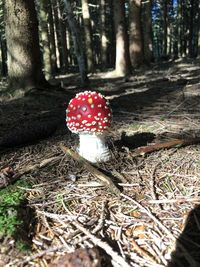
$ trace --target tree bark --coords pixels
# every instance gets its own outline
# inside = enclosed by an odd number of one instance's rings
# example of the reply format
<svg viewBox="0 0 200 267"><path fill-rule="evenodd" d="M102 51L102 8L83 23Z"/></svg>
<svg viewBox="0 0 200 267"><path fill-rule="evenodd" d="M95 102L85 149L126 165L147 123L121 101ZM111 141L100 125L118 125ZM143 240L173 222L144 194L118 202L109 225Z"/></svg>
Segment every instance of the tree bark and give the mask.
<svg viewBox="0 0 200 267"><path fill-rule="evenodd" d="M168 0L163 2L163 51L162 55L165 59L167 55L168 41L167 43L168 39Z"/></svg>
<svg viewBox="0 0 200 267"><path fill-rule="evenodd" d="M142 18L143 22L142 26L143 32L143 42L144 56L144 60L145 64L149 65L153 60L153 39L152 20L152 16L151 12L152 8L152 0L143 0L142 6L143 14Z"/></svg>
<svg viewBox="0 0 200 267"><path fill-rule="evenodd" d="M113 1L114 13L115 33L116 37L116 52L115 69L116 75L120 76L124 76L128 75L131 71L131 67L129 54L128 47L128 40L125 22L125 4L124 0L115 0Z"/></svg>
<svg viewBox="0 0 200 267"><path fill-rule="evenodd" d="M51 66L50 46L49 30L48 23L48 16L49 12L48 7L48 2L46 1L42 1L38 3L39 5L39 22L40 28L39 26L40 32L40 36L42 44L42 51L43 59L44 71L46 79L49 79L51 76L52 71Z"/></svg>
<svg viewBox="0 0 200 267"><path fill-rule="evenodd" d="M82 13L84 26L85 38L86 57L87 65L87 71L89 72L93 72L94 70L93 50L92 39L92 34L91 21L89 9L88 0L82 0Z"/></svg>
<svg viewBox="0 0 200 267"><path fill-rule="evenodd" d="M53 77L56 73L58 69L57 64L57 60L56 45L55 38L54 21L53 16L52 1L50 0L49 2L48 11L49 9L48 16L49 30L50 48L51 66L52 72Z"/></svg>
<svg viewBox="0 0 200 267"><path fill-rule="evenodd" d="M138 67L142 65L143 61L143 46L142 42L141 23L141 0L129 0L129 6L130 10L129 19L129 46L130 56L131 62L133 67Z"/></svg>
<svg viewBox="0 0 200 267"><path fill-rule="evenodd" d="M107 65L107 57L108 41L106 31L106 26L107 28L106 21L106 1L104 0L100 0L100 33L101 33L100 37L101 47L100 46L101 52L101 67L103 71Z"/></svg>
<svg viewBox="0 0 200 267"><path fill-rule="evenodd" d="M82 85L87 84L88 82L87 72L86 67L84 55L84 48L82 45L82 37L77 23L74 17L70 2L68 0L64 0L64 3L67 20L72 34L72 36L75 52L77 59L80 73L81 77L81 81Z"/></svg>
<svg viewBox="0 0 200 267"><path fill-rule="evenodd" d="M38 25L37 17L34 0L28 0L30 1L22 0L5 0L5 29L7 45L8 69L9 86L15 92L18 88L23 92L28 89L35 87L42 87L47 86L48 83L46 81L43 74L42 69L41 57L39 44Z"/></svg>
<svg viewBox="0 0 200 267"><path fill-rule="evenodd" d="M66 36L66 19L64 17L64 7L63 2L62 0L58 0L58 8L59 28L60 37L61 45L61 51L62 61L61 70L63 73L66 72L68 65L68 52Z"/></svg>
<svg viewBox="0 0 200 267"><path fill-rule="evenodd" d="M192 58L194 58L195 53L194 52L194 25L195 13L195 9L194 11L195 5L194 0L190 0L190 11L189 28L189 56Z"/></svg>

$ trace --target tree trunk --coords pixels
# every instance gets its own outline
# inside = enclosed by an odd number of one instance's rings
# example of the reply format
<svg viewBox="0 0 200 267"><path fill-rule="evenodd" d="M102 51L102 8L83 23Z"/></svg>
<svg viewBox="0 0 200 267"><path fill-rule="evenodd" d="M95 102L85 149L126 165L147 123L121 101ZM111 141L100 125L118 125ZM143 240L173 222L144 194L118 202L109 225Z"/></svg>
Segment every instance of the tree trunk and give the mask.
<svg viewBox="0 0 200 267"><path fill-rule="evenodd" d="M108 41L106 31L106 26L107 28L106 21L106 1L104 0L100 0L100 30L101 36L100 34L101 48L100 46L101 52L101 66L102 70L106 68L107 64L107 55Z"/></svg>
<svg viewBox="0 0 200 267"><path fill-rule="evenodd" d="M54 23L55 33L55 42L56 46L57 62L58 69L61 69L63 64L62 51L62 47L61 34L59 24L59 13L58 8L59 8L57 0L52 0L52 7Z"/></svg>
<svg viewBox="0 0 200 267"><path fill-rule="evenodd" d="M84 54L84 48L82 45L82 37L77 23L74 17L70 2L68 0L64 0L65 10L67 19L72 35L73 42L76 56L77 58L79 69L81 77L81 81L83 85L88 83L88 79L87 74L85 61Z"/></svg>
<svg viewBox="0 0 200 267"><path fill-rule="evenodd" d="M141 0L129 0L130 13L129 16L129 46L130 56L131 62L133 67L139 67L143 62L143 47L142 43L141 24Z"/></svg>
<svg viewBox="0 0 200 267"><path fill-rule="evenodd" d="M52 1L50 0L49 2L48 11L49 9L48 15L49 31L50 49L51 65L52 73L53 77L56 73L58 69L57 64L57 58L56 47L55 36L54 23L53 14L52 5Z"/></svg>
<svg viewBox="0 0 200 267"><path fill-rule="evenodd" d="M7 54L6 56L7 52L6 44L5 40L1 34L0 38L0 42L1 58L1 76L6 77L8 73L7 72Z"/></svg>
<svg viewBox="0 0 200 267"><path fill-rule="evenodd" d="M42 1L38 3L39 5L39 14L40 36L42 44L42 51L43 59L44 71L46 79L49 79L51 76L52 71L51 66L50 46L49 32L48 23L48 12L49 14L48 5L49 3L46 1Z"/></svg>
<svg viewBox="0 0 200 267"><path fill-rule="evenodd" d="M197 53L199 54L197 55L199 59L200 57L200 2L199 0L198 9L198 49L197 47L198 51Z"/></svg>
<svg viewBox="0 0 200 267"><path fill-rule="evenodd" d="M87 63L87 68L88 72L93 72L94 70L93 50L92 45L92 35L91 22L89 9L88 0L82 0L82 13L84 26L85 38L86 57Z"/></svg>
<svg viewBox="0 0 200 267"><path fill-rule="evenodd" d="M46 81L42 72L42 67L40 50L39 45L38 24L36 11L35 8L34 0L28 0L30 1L22 0L5 0L5 28L7 45L8 57L8 70L9 86L14 90L20 89L23 91L33 87L42 87L48 84Z"/></svg>
<svg viewBox="0 0 200 267"><path fill-rule="evenodd" d="M68 65L68 51L67 47L66 32L66 19L64 17L64 5L62 0L58 0L58 8L59 28L60 37L61 45L61 51L62 61L61 70L63 73L66 72Z"/></svg>
<svg viewBox="0 0 200 267"><path fill-rule="evenodd" d="M142 18L143 22L142 26L143 32L143 41L144 57L144 61L146 65L150 64L153 60L153 42L152 37L153 39L152 22L152 16L151 12L152 8L152 0L143 0L142 6L143 14Z"/></svg>
<svg viewBox="0 0 200 267"><path fill-rule="evenodd" d="M167 1L165 0L163 4L163 51L162 55L164 59L165 58L167 57L168 39L168 0Z"/></svg>
<svg viewBox="0 0 200 267"><path fill-rule="evenodd" d="M114 13L115 30L116 40L116 52L115 69L116 75L121 76L125 76L129 74L131 70L130 58L129 56L128 45L128 41L126 28L125 21L125 4L124 0L115 0L113 1Z"/></svg>
<svg viewBox="0 0 200 267"><path fill-rule="evenodd" d="M195 53L194 52L194 25L195 13L194 6L195 8L194 1L195 0L190 0L190 12L189 27L189 55L192 59L193 58Z"/></svg>

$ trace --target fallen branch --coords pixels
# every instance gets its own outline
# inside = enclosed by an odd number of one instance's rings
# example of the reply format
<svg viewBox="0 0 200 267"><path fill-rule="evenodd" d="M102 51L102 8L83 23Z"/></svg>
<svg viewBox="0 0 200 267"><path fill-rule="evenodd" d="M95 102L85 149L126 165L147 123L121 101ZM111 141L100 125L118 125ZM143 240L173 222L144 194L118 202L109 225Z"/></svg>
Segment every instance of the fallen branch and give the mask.
<svg viewBox="0 0 200 267"><path fill-rule="evenodd" d="M70 156L74 159L76 160L82 165L91 173L96 177L101 180L102 183L106 186L107 186L110 191L115 194L118 195L120 194L120 191L115 185L111 179L111 178L106 175L100 171L92 165L86 160L77 153L73 151L67 147L61 144L60 143L60 147L62 151Z"/></svg>
<svg viewBox="0 0 200 267"><path fill-rule="evenodd" d="M26 174L40 169L45 167L49 165L55 164L57 161L61 159L61 157L60 156L56 156L46 159L45 159L41 162L33 165L29 165L23 168L18 172L9 166L0 171L0 189L4 188L5 187L14 182L22 176ZM10 170L11 168L12 172L8 170Z"/></svg>
<svg viewBox="0 0 200 267"><path fill-rule="evenodd" d="M200 138L196 138L192 139L174 139L166 142L160 143L155 144L142 147L135 149L131 156L135 156L144 155L148 153L149 153L163 149L168 149L174 147L180 147L194 144L199 143L200 143Z"/></svg>

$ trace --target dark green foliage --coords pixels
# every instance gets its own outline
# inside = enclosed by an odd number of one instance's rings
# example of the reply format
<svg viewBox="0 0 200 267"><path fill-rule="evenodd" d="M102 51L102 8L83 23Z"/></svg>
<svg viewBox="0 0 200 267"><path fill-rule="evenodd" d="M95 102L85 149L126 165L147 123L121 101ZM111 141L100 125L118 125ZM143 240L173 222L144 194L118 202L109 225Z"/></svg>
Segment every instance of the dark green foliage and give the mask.
<svg viewBox="0 0 200 267"><path fill-rule="evenodd" d="M26 181L22 180L18 180L15 184L11 185L4 189L1 189L0 194L0 237L4 236L5 235L13 236L15 235L17 230L23 223L23 221L19 213L20 211L20 207L24 202L25 198L24 194L25 190L19 187L27 188L29 185Z"/></svg>

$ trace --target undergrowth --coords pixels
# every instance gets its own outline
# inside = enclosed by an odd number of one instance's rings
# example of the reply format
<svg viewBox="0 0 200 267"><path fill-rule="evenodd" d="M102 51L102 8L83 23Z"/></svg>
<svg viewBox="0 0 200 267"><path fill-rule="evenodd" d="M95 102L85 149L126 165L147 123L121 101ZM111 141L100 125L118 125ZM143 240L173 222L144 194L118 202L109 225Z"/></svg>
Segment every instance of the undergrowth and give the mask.
<svg viewBox="0 0 200 267"><path fill-rule="evenodd" d="M0 190L0 237L2 237L6 235L9 236L15 236L17 232L17 231L23 224L23 220L21 216L20 215L20 211L23 207L22 206L25 201L25 191L23 188L31 187L30 186L27 182L27 181L22 180L18 180L15 184L9 185L9 186L5 188Z"/></svg>

